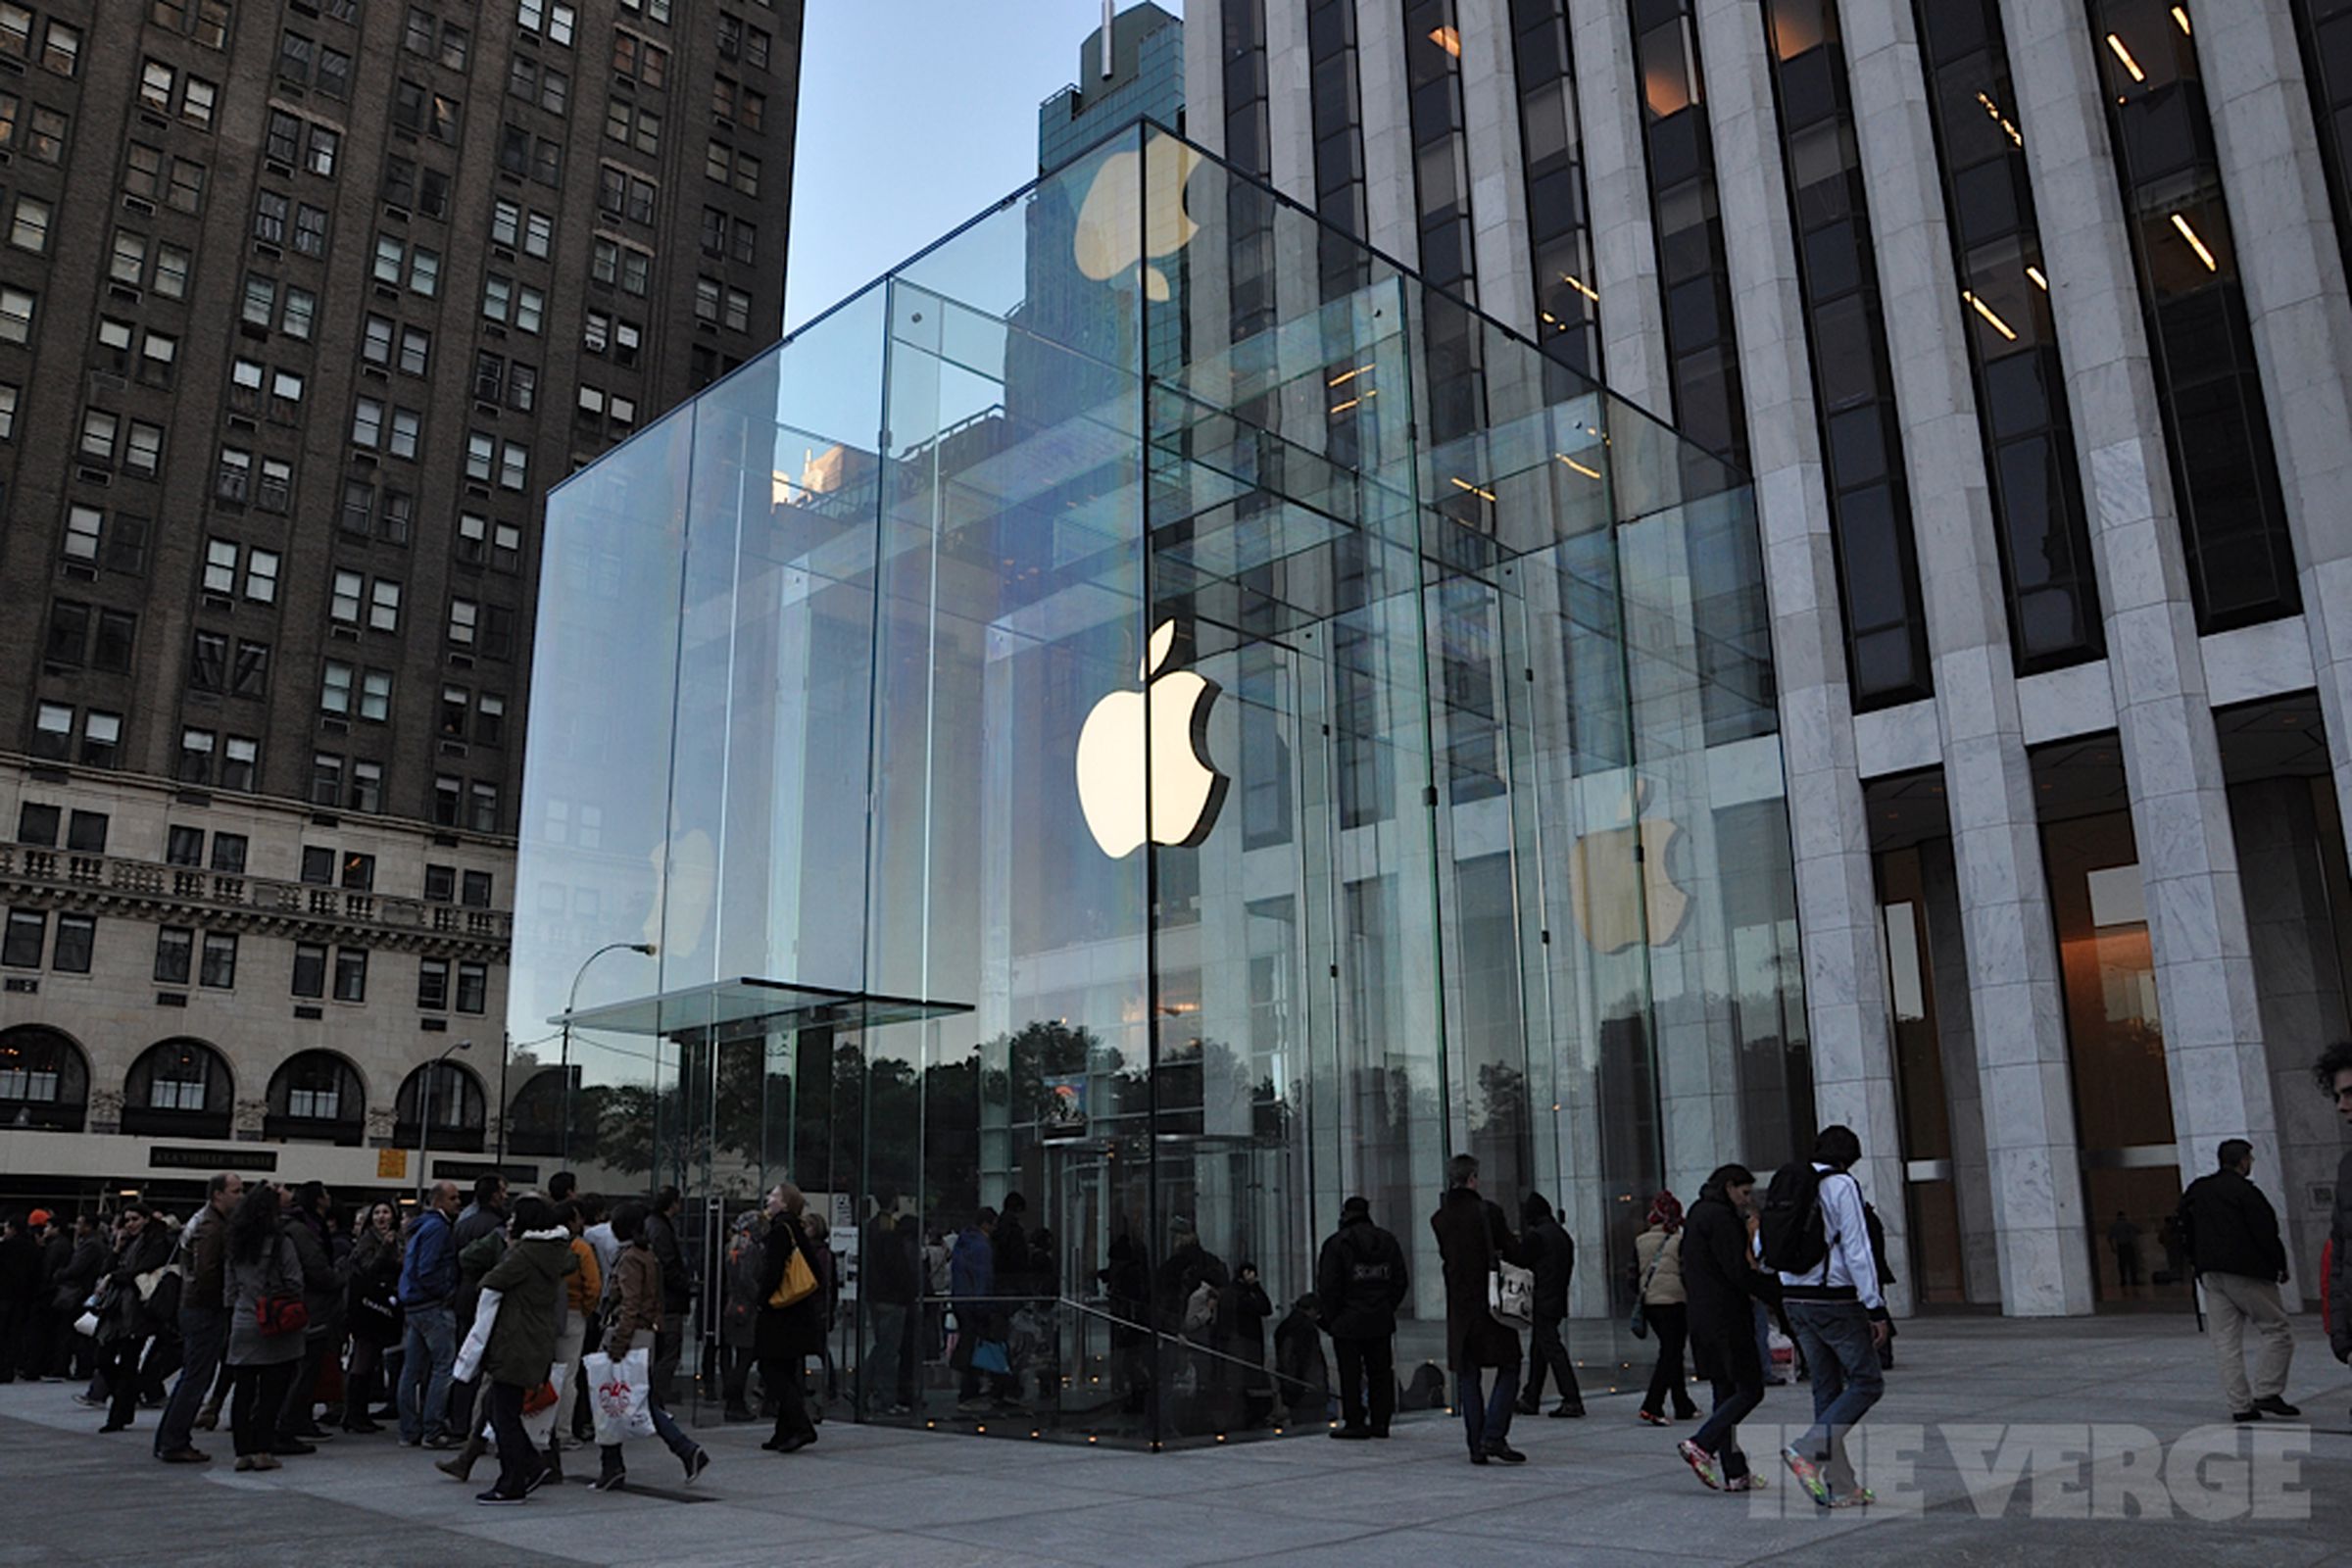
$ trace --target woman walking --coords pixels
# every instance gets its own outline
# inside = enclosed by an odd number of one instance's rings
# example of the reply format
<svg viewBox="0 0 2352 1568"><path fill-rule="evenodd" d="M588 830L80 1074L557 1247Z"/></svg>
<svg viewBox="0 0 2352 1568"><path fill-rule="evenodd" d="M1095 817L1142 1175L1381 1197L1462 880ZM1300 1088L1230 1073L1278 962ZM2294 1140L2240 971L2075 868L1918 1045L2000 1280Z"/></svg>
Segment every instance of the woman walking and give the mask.
<svg viewBox="0 0 2352 1568"><path fill-rule="evenodd" d="M1670 1191L1659 1191L1649 1207L1645 1229L1636 1239L1637 1263L1642 1284L1641 1297L1644 1318L1657 1335L1658 1355L1639 1417L1644 1423L1658 1427L1668 1423L1664 1412L1670 1396L1676 1420L1692 1420L1697 1411L1688 1390L1684 1354L1687 1332L1687 1300L1681 1266L1683 1206Z"/></svg>
<svg viewBox="0 0 2352 1568"><path fill-rule="evenodd" d="M551 1473L552 1467L532 1446L521 1421L525 1396L547 1383L555 1356L564 1275L575 1267L568 1229L556 1221L554 1210L543 1198L527 1194L514 1201L512 1223L518 1235L482 1278L481 1291L501 1293L481 1360L477 1383L484 1392L500 1463L500 1480L475 1499L483 1504L518 1504Z"/></svg>
<svg viewBox="0 0 2352 1568"><path fill-rule="evenodd" d="M302 1303L303 1274L293 1242L282 1233L280 1188L265 1181L248 1188L229 1222L223 1295L231 1310L227 1361L230 1380L230 1415L237 1471L279 1469L275 1451L281 1446L278 1422L291 1384L304 1355L307 1315Z"/></svg>
<svg viewBox="0 0 2352 1568"><path fill-rule="evenodd" d="M1755 1177L1737 1163L1720 1166L1708 1179L1690 1212L1679 1250L1692 1360L1699 1374L1711 1381L1714 1409L1695 1435L1677 1449L1704 1486L1727 1491L1745 1491L1757 1486L1738 1442L1738 1425L1759 1405L1764 1396L1764 1368L1752 1328L1756 1311L1780 1298L1778 1275L1755 1266L1742 1212L1752 1193Z"/></svg>
<svg viewBox="0 0 2352 1568"><path fill-rule="evenodd" d="M664 1328L662 1268L647 1232L648 1204L631 1199L615 1206L611 1223L619 1247L613 1260L612 1318L604 1338L604 1350L617 1365L641 1336L650 1348ZM710 1463L707 1451L685 1435L666 1410L656 1384L649 1389L648 1407L656 1432L684 1468L686 1482L692 1484ZM601 1471L593 1487L600 1491L619 1491L627 1481L621 1445L604 1445L601 1449Z"/></svg>
<svg viewBox="0 0 2352 1568"><path fill-rule="evenodd" d="M387 1348L397 1345L405 1329L396 1292L403 1255L396 1216L390 1203L378 1202L361 1210L354 1216L355 1239L350 1252L347 1319L350 1327L351 1348L344 1388L342 1430L355 1434L373 1434L382 1429L368 1413L386 1384L381 1375Z"/></svg>
<svg viewBox="0 0 2352 1568"><path fill-rule="evenodd" d="M155 1275L172 1261L173 1241L164 1224L145 1207L133 1205L122 1212L118 1243L105 1277L106 1304L97 1336L110 1397L109 1418L99 1431L109 1433L129 1429L140 1401L142 1355L150 1340L158 1333L157 1298L163 1294L160 1277L141 1284L142 1277Z"/></svg>
<svg viewBox="0 0 2352 1568"><path fill-rule="evenodd" d="M786 1182L770 1190L765 1203L769 1218L760 1284L760 1308L754 1335L762 1383L776 1406L775 1431L762 1447L780 1453L793 1452L818 1440L806 1406L803 1387L807 1356L820 1352L823 1340L823 1293L819 1287L788 1305L773 1304L797 1252L814 1276L815 1262L807 1256L808 1245L801 1227L807 1201L798 1188Z"/></svg>

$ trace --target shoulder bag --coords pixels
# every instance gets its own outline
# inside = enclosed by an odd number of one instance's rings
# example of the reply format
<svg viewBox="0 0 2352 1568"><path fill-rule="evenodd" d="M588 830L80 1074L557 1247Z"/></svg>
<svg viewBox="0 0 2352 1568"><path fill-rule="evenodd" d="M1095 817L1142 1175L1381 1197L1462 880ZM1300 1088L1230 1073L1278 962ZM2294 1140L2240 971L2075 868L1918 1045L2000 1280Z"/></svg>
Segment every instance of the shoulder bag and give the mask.
<svg viewBox="0 0 2352 1568"><path fill-rule="evenodd" d="M1674 1239L1670 1236L1661 1245L1648 1267L1642 1275L1638 1287L1637 1298L1630 1314L1627 1325L1629 1332L1638 1339L1646 1339L1647 1325L1645 1315L1645 1300L1646 1293L1665 1253L1666 1243Z"/></svg>
<svg viewBox="0 0 2352 1568"><path fill-rule="evenodd" d="M785 1268L777 1286L767 1298L768 1306L779 1309L791 1307L813 1294L818 1286L815 1274L807 1258L804 1247L795 1239ZM780 1218L776 1223L790 1223Z"/></svg>

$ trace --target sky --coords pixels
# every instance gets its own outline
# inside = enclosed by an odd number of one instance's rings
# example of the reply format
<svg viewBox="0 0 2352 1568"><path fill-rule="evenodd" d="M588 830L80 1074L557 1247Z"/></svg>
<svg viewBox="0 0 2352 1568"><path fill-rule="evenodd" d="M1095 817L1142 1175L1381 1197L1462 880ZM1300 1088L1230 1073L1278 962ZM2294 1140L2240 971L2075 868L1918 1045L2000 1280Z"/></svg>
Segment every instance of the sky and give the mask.
<svg viewBox="0 0 2352 1568"><path fill-rule="evenodd" d="M785 328L790 331L948 231L1036 176L1037 105L1074 79L1081 42L1101 24L1101 0L808 0L786 285ZM1164 9L1182 14L1181 0L1158 0Z"/></svg>

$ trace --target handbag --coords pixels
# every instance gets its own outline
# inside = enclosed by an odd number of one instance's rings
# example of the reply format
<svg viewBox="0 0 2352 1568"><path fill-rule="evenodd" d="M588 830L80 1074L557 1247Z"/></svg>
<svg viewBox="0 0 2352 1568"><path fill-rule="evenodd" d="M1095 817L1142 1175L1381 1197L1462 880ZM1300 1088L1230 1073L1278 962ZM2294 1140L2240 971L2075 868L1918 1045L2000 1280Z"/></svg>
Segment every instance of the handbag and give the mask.
<svg viewBox="0 0 2352 1568"><path fill-rule="evenodd" d="M976 1371L1003 1376L1009 1376L1010 1365L1005 1343L993 1340L983 1340L976 1345L971 1353L970 1364Z"/></svg>
<svg viewBox="0 0 2352 1568"><path fill-rule="evenodd" d="M1510 1329L1533 1328L1533 1295L1535 1278L1532 1270L1498 1258L1494 1269L1489 1276L1489 1311L1496 1322Z"/></svg>
<svg viewBox="0 0 2352 1568"><path fill-rule="evenodd" d="M1644 1309L1644 1298L1665 1253L1665 1245L1661 1244L1659 1250L1640 1279L1636 1298L1627 1323L1628 1330L1636 1339L1645 1339L1648 1331Z"/></svg>
<svg viewBox="0 0 2352 1568"><path fill-rule="evenodd" d="M256 1302L257 1323L262 1336L271 1338L304 1331L309 1326L309 1317L305 1300L300 1295L272 1295L260 1298Z"/></svg>
<svg viewBox="0 0 2352 1568"><path fill-rule="evenodd" d="M817 1280L802 1247L795 1244L778 1284L767 1299L767 1305L774 1308L788 1308L812 1295L817 1287Z"/></svg>

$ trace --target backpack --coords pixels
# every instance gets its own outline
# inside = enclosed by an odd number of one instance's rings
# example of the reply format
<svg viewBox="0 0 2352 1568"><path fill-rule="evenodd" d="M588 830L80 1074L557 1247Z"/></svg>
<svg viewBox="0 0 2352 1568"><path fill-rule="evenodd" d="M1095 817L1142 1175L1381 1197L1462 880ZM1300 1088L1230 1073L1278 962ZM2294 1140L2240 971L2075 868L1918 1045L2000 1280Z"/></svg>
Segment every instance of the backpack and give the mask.
<svg viewBox="0 0 2352 1568"><path fill-rule="evenodd" d="M1779 1168L1772 1178L1764 1200L1759 1232L1765 1265L1784 1274L1801 1276L1823 1266L1829 1255L1830 1246L1820 1201L1821 1173L1807 1160L1796 1160Z"/></svg>

